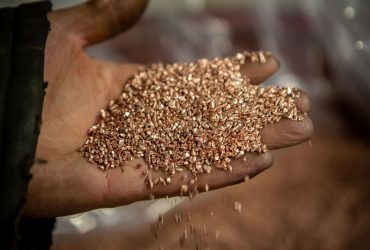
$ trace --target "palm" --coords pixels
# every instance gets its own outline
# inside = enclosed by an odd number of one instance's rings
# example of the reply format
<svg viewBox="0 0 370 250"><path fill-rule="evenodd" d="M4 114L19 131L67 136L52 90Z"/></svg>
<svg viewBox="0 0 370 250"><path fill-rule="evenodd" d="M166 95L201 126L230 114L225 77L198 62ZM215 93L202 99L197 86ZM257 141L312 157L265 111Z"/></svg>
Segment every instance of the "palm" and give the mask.
<svg viewBox="0 0 370 250"><path fill-rule="evenodd" d="M33 215L52 216L76 213L100 207L122 205L146 198L149 194L143 179L142 170L126 167L126 171L122 174L120 169L115 169L104 172L98 170L95 164L88 163L77 150L86 140L87 131L96 121L99 110L106 107L109 101L117 97L121 91L126 79L136 71L137 65L119 65L106 62L93 60L86 55L83 49L86 41L70 30L70 26L65 24L67 16L71 16L70 12L51 15L52 30L48 37L45 61L45 79L49 82L43 108L42 126L37 148L36 158L47 160L46 165L37 161L32 169L33 177L30 186L26 212ZM262 155L250 154L246 163L234 160L233 164L234 170L231 174L220 171L199 178L199 184L209 183L212 189L242 181L245 175L254 175L271 165L271 154ZM267 128L264 137L265 141L271 148L286 146L300 142L308 138L311 132L309 119L306 123L282 123L274 128ZM273 70L266 64L265 69L251 65L246 71L259 82L273 72L276 68L276 62L272 62ZM153 191L156 196L172 195L177 194L182 183L179 178L174 180L172 184L165 189L157 188Z"/></svg>
<svg viewBox="0 0 370 250"><path fill-rule="evenodd" d="M100 204L97 206L108 206L110 198L106 195L110 193L108 188L107 175L85 160L77 150L83 144L86 139L88 128L95 123L98 111L106 106L108 102L118 96L126 77L134 72L136 66L119 66L107 63L95 61L87 57L82 48L78 46L77 42L73 37L59 36L60 32L54 32L49 35L46 49L45 78L49 82L44 103L42 130L39 139L36 158L47 160L47 165L36 164L33 170L35 178L45 178L41 181L46 186L38 187L37 193L45 191L41 189L51 190L47 187L58 185L50 195L54 197L64 197L69 194L68 199L60 199L62 203L70 202L80 204L69 211L65 210L62 204L55 203L55 209L63 208L63 213L67 213L94 208L93 204ZM120 193L124 198L130 196L124 192L130 189L123 187ZM130 184L124 180L128 175L121 175L122 185ZM139 174L129 182L135 182L140 176ZM48 211L39 211L43 213Z"/></svg>

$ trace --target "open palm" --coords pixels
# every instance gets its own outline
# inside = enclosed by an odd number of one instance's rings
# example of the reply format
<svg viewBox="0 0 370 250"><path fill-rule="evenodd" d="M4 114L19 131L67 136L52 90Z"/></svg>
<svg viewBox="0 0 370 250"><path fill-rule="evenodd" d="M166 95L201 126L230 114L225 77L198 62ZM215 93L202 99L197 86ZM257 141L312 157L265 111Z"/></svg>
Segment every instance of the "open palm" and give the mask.
<svg viewBox="0 0 370 250"><path fill-rule="evenodd" d="M105 108L109 101L119 96L126 80L137 70L138 66L131 64L116 64L91 59L84 51L85 46L105 40L132 25L145 8L146 1L117 1L91 1L85 4L68 9L50 13L51 30L47 40L45 60L45 79L48 83L43 109L42 125L36 153L36 161L32 169L33 178L30 184L26 207L26 214L34 216L57 216L76 213L98 208L122 205L145 199L152 193L156 196L176 195L186 180L179 177L174 178L169 186L155 188L149 191L144 182L143 169L134 168L139 161L145 169L145 164L141 159L128 163L123 174L120 169L114 169L104 172L98 170L95 164L88 163L77 150L85 142L88 129L95 123L100 109ZM206 182L210 188L216 188L240 182L247 175L254 176L272 164L272 155L268 152L264 154L248 154L245 161L236 158L232 163L233 169L231 173L219 170L198 177L197 185L202 189ZM312 133L312 123L307 117L303 122L297 122L285 120L265 128L262 132L263 140L271 149L293 145L308 139ZM277 69L277 62L272 58L265 64L251 63L244 66L243 71L256 85L265 79ZM300 109L306 113L310 107L307 98L303 95L297 102Z"/></svg>

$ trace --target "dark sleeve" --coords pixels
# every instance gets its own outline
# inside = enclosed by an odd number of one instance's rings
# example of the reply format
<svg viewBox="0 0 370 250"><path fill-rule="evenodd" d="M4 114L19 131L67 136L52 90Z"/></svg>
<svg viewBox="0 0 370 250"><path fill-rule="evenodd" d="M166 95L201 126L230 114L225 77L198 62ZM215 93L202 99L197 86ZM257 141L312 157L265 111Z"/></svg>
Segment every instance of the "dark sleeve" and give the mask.
<svg viewBox="0 0 370 250"><path fill-rule="evenodd" d="M46 40L50 27L47 17L47 13L51 8L50 2L43 1L35 3L21 5L16 8L8 8L0 9L0 145L1 153L0 176L0 249L46 249L50 247L51 241L51 233L55 219L49 219L37 220L23 217L21 211L26 198L28 184L31 177L30 171L34 158L41 120L42 108L46 84L43 80L44 60L44 51Z"/></svg>

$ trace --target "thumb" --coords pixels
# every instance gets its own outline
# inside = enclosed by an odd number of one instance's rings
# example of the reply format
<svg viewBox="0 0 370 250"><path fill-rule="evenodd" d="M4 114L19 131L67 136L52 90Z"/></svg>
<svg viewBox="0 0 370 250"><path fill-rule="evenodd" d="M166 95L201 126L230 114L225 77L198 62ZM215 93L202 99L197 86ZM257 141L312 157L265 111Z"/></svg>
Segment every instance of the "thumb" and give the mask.
<svg viewBox="0 0 370 250"><path fill-rule="evenodd" d="M52 24L56 24L57 28L74 36L81 40L84 47L90 45L104 41L131 27L139 18L142 14L147 4L147 0L92 0L85 3L65 9L54 11L49 14L49 18Z"/></svg>

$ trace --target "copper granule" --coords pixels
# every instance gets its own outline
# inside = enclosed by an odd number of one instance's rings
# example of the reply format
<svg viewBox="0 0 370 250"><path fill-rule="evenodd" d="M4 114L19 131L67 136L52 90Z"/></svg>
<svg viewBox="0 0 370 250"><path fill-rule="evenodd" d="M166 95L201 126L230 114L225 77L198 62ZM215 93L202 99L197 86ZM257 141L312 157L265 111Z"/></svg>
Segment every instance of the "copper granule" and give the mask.
<svg viewBox="0 0 370 250"><path fill-rule="evenodd" d="M181 216L181 215L177 213L176 212L174 216L175 220L176 224L177 224L181 223L181 219L182 221Z"/></svg>
<svg viewBox="0 0 370 250"><path fill-rule="evenodd" d="M142 158L148 166L146 182L149 188L159 185L167 186L171 181L172 176L187 169L193 176L204 173L210 173L213 168L231 171L230 159L240 157L249 152L266 152L268 147L261 140L260 130L267 125L278 121L283 118L302 120L302 114L296 109L295 100L299 95L298 90L287 87L270 87L264 88L252 85L247 77L240 73L241 65L250 62L264 63L271 55L265 52L244 52L228 58L201 59L194 63L156 64L140 69L125 85L122 94L115 100L111 100L106 110L101 110L99 121L88 130L89 137L80 150L88 161L97 163L101 170L118 167L124 168L125 164L135 158ZM152 180L150 174L156 172L161 173L162 177ZM187 186L181 186L181 192L185 194L188 190ZM136 165L139 170L141 165Z"/></svg>
<svg viewBox="0 0 370 250"><path fill-rule="evenodd" d="M250 178L247 174L244 178L244 182L249 182Z"/></svg>
<svg viewBox="0 0 370 250"><path fill-rule="evenodd" d="M220 236L220 231L218 230L216 230L215 235L215 240L219 240L218 239Z"/></svg>
<svg viewBox="0 0 370 250"><path fill-rule="evenodd" d="M189 223L191 221L191 217L190 212L187 212L187 219Z"/></svg>
<svg viewBox="0 0 370 250"><path fill-rule="evenodd" d="M234 210L239 213L241 213L242 209L242 206L240 202L235 201L234 204Z"/></svg>
<svg viewBox="0 0 370 250"><path fill-rule="evenodd" d="M185 244L185 242L188 238L188 234L186 229L184 229L184 231L182 233L180 240L180 244L183 245Z"/></svg>

